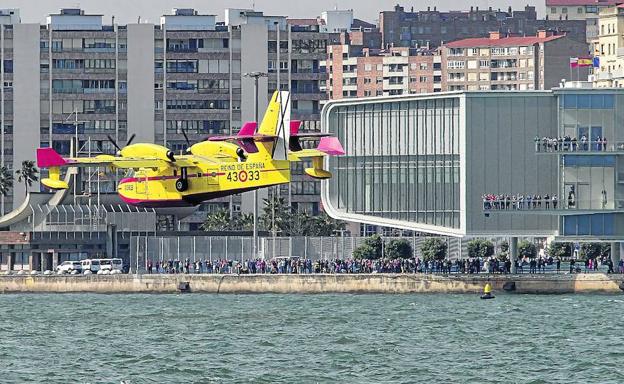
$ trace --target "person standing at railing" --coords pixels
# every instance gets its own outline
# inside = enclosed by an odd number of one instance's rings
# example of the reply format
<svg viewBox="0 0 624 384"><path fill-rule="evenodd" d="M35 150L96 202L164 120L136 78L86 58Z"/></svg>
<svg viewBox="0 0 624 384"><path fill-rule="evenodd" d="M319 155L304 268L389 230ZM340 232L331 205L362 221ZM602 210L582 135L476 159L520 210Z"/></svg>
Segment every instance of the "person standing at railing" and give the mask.
<svg viewBox="0 0 624 384"><path fill-rule="evenodd" d="M587 137L584 135L582 135L581 138L581 146L583 151L587 151Z"/></svg>
<svg viewBox="0 0 624 384"><path fill-rule="evenodd" d="M597 136L595 139L596 150L599 151L601 151L602 147L602 140L600 136Z"/></svg>
<svg viewBox="0 0 624 384"><path fill-rule="evenodd" d="M535 146L535 150L536 152L540 152L540 140L539 136L536 135L534 139Z"/></svg>

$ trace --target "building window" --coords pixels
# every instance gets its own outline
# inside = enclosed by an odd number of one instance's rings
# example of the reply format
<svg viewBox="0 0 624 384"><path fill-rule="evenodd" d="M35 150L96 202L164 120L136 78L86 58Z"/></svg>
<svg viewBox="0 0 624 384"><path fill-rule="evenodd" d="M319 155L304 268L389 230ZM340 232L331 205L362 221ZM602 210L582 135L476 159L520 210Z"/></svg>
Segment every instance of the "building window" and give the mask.
<svg viewBox="0 0 624 384"><path fill-rule="evenodd" d="M562 14L567 14L568 12L568 11L567 7L563 7L561 11Z"/></svg>
<svg viewBox="0 0 624 384"><path fill-rule="evenodd" d="M557 13L557 7L553 7L551 8L550 9L550 13Z"/></svg>
<svg viewBox="0 0 624 384"><path fill-rule="evenodd" d="M583 7L578 7L577 9L577 13L580 14L582 14L584 10Z"/></svg>

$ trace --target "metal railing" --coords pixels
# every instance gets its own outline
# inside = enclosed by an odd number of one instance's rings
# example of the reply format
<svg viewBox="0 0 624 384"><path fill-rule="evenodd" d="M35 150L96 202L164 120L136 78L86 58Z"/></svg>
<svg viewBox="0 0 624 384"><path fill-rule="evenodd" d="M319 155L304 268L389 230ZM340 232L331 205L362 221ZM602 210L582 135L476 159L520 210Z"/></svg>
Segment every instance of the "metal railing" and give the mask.
<svg viewBox="0 0 624 384"><path fill-rule="evenodd" d="M567 153L600 152L615 152L624 151L624 142L617 142L613 143L605 141L584 141L578 140L558 141L554 139L550 139L545 142L543 138L538 141L534 141L535 148L535 152L540 153Z"/></svg>

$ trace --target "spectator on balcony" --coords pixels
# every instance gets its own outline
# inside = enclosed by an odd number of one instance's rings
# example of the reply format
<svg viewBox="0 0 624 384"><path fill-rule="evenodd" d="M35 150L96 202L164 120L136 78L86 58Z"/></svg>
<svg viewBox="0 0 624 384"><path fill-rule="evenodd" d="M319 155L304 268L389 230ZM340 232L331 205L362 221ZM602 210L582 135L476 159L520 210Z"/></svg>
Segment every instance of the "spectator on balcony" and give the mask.
<svg viewBox="0 0 624 384"><path fill-rule="evenodd" d="M596 149L597 151L601 151L602 149L602 140L600 136L597 136L595 140L596 140Z"/></svg>
<svg viewBox="0 0 624 384"><path fill-rule="evenodd" d="M552 200L553 208L553 209L557 209L558 199L557 195L555 194L554 194L551 199Z"/></svg>
<svg viewBox="0 0 624 384"><path fill-rule="evenodd" d="M607 140L604 136L602 139L602 143L603 151L606 151L607 149Z"/></svg>
<svg viewBox="0 0 624 384"><path fill-rule="evenodd" d="M545 204L545 208L548 210L550 207L550 196L547 194L545 194L543 198Z"/></svg>
<svg viewBox="0 0 624 384"><path fill-rule="evenodd" d="M582 135L580 140L581 142L581 147L583 151L587 151L588 149L587 143L587 139L586 135Z"/></svg>
<svg viewBox="0 0 624 384"><path fill-rule="evenodd" d="M534 139L535 146L535 150L536 152L540 152L540 140L539 136L536 135Z"/></svg>
<svg viewBox="0 0 624 384"><path fill-rule="evenodd" d="M572 139L572 151L577 151L577 143L578 145L577 138L575 137L573 138Z"/></svg>

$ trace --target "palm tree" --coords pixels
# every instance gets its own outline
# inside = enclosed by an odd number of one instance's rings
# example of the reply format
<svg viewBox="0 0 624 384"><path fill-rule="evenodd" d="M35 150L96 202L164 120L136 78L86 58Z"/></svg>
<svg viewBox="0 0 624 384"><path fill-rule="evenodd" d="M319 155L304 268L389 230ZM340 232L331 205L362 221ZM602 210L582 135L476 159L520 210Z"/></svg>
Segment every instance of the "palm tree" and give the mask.
<svg viewBox="0 0 624 384"><path fill-rule="evenodd" d="M22 162L21 169L17 170L16 173L18 176L18 182L23 182L25 185L25 194L28 195L29 189L32 185L33 182L38 181L38 170L35 165L35 162L31 160L26 160Z"/></svg>
<svg viewBox="0 0 624 384"><path fill-rule="evenodd" d="M234 229L244 231L248 231L253 230L253 224L254 220L253 218L253 214L249 213L242 213L236 216L234 223Z"/></svg>
<svg viewBox="0 0 624 384"><path fill-rule="evenodd" d="M230 218L229 211L225 209L221 209L208 214L204 222L201 227L204 231L221 231L230 230L232 225Z"/></svg>
<svg viewBox="0 0 624 384"><path fill-rule="evenodd" d="M316 236L332 236L336 235L340 231L345 230L346 224L344 221L338 220L331 217L324 212L313 218L311 235Z"/></svg>
<svg viewBox="0 0 624 384"><path fill-rule="evenodd" d="M1 168L0 166L0 192L3 196L7 196L8 193L13 186L13 176L11 172L6 166L2 166Z"/></svg>
<svg viewBox="0 0 624 384"><path fill-rule="evenodd" d="M276 195L273 196L264 200L264 205L262 214L259 221L267 231L283 232L288 223L291 219L291 215L292 211L290 207L283 197L279 197Z"/></svg>

